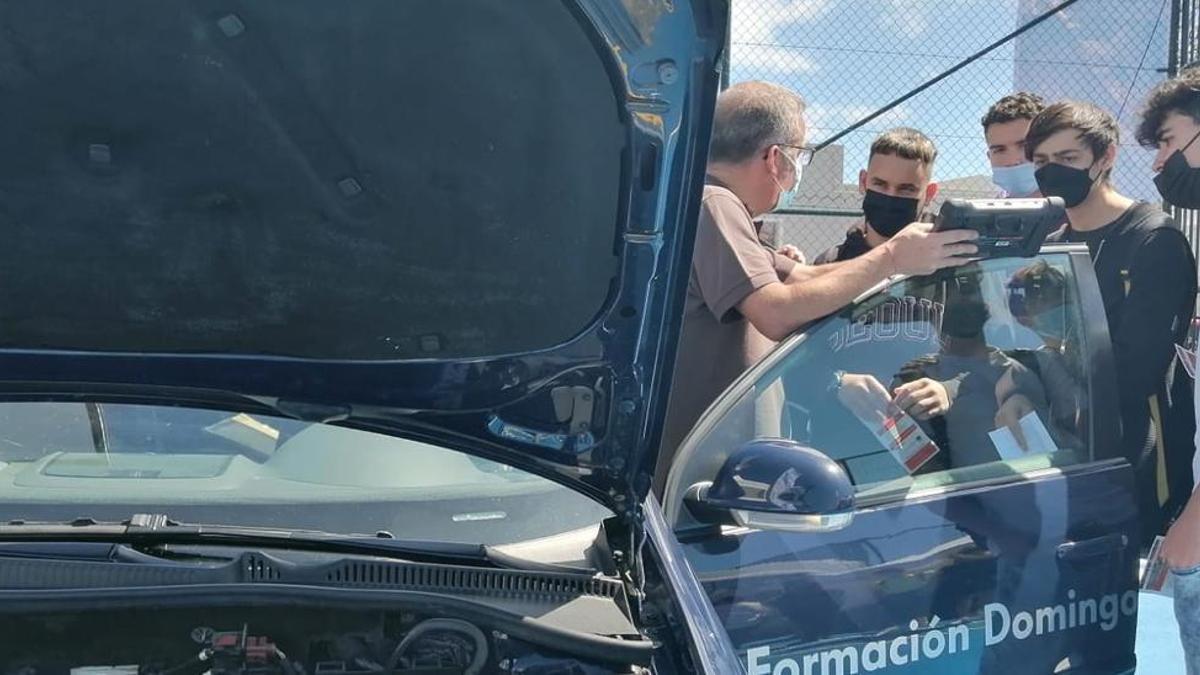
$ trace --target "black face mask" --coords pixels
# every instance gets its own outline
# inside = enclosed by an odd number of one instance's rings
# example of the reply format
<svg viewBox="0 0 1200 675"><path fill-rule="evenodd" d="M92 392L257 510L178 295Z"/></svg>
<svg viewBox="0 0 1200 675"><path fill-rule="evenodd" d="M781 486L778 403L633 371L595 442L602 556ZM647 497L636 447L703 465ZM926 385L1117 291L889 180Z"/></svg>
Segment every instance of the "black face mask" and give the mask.
<svg viewBox="0 0 1200 675"><path fill-rule="evenodd" d="M919 203L919 199L893 196L867 189L863 199L862 206L867 224L877 233L886 238L891 238L905 227L916 220Z"/></svg>
<svg viewBox="0 0 1200 675"><path fill-rule="evenodd" d="M1190 209L1200 208L1200 167L1190 167L1183 153L1200 137L1198 133L1185 147L1174 152L1164 165L1160 173L1154 177L1154 182L1159 192L1166 201L1173 205Z"/></svg>
<svg viewBox="0 0 1200 675"><path fill-rule="evenodd" d="M960 339L968 339L980 337L990 314L987 305L981 301L960 301L955 303L948 303L944 311L942 326L943 336Z"/></svg>
<svg viewBox="0 0 1200 675"><path fill-rule="evenodd" d="M1090 175L1090 167L1086 169L1079 169L1055 163L1049 163L1036 170L1035 177L1041 193L1046 197L1056 196L1063 199L1067 208L1075 208L1084 202L1090 193L1096 181Z"/></svg>

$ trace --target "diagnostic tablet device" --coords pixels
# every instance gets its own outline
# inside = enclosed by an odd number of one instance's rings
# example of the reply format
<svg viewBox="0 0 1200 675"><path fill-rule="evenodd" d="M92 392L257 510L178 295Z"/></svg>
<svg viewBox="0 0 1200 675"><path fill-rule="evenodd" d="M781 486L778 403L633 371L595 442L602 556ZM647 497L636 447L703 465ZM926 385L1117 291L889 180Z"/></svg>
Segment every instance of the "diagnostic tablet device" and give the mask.
<svg viewBox="0 0 1200 675"><path fill-rule="evenodd" d="M979 232L977 258L1008 257L1029 257L1037 254L1047 235L1066 222L1066 214L1063 200L1058 197L1027 199L984 199L980 200L948 199L943 205L934 222L936 231L970 229Z"/></svg>

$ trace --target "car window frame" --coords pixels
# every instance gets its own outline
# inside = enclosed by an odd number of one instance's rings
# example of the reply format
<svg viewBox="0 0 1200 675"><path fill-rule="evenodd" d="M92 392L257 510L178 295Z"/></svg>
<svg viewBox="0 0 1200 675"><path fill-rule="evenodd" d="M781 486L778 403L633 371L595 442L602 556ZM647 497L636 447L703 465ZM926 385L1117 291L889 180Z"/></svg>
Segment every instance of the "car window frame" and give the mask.
<svg viewBox="0 0 1200 675"><path fill-rule="evenodd" d="M1111 343L1106 320L1091 320L1107 316L1087 245L1074 243L1045 244L1031 261L1043 256L1064 255L1072 270L1083 329L1083 346L1081 357L1089 372L1087 391L1091 412L1088 417L1089 455L1085 461L969 480L936 487L888 491L856 498L856 510L903 502L927 499L931 496L1008 484L1049 475L1094 469L1128 460L1121 454L1118 392ZM680 445L669 473L674 473L679 463L689 457L688 450L707 436L746 395L755 389L765 373L772 372L810 337L810 329L823 319L805 325L781 342L758 363L741 374L705 411ZM835 315L912 279L923 279L934 275L896 275L874 286L830 315ZM682 501L684 489L677 495L664 495L663 509L672 528L679 528L684 507Z"/></svg>

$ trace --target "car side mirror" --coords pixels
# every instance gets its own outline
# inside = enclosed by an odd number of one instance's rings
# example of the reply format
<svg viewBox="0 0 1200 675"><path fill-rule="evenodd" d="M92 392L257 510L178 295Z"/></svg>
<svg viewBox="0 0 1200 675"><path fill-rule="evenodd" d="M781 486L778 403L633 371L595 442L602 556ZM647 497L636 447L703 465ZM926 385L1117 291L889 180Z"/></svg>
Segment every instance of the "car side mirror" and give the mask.
<svg viewBox="0 0 1200 675"><path fill-rule="evenodd" d="M841 465L818 451L786 439L758 439L746 444L728 458L713 481L698 483L689 488L684 498L687 506L698 519L707 522L731 521L743 527L802 532L829 531L843 528L851 522L855 503L853 484Z"/></svg>

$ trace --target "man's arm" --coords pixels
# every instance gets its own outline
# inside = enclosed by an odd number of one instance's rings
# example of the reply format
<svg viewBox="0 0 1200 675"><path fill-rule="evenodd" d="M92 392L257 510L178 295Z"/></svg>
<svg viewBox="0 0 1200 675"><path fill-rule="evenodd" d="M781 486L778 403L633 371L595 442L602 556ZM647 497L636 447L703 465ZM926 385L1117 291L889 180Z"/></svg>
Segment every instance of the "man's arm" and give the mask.
<svg viewBox="0 0 1200 675"><path fill-rule="evenodd" d="M820 277L831 272L835 269L846 264L846 262L840 262L836 263L829 263L821 265L797 264L782 283L786 284L795 283L799 283Z"/></svg>
<svg viewBox="0 0 1200 675"><path fill-rule="evenodd" d="M820 263L800 264L795 267L783 283L797 283L819 277L851 264L853 260Z"/></svg>
<svg viewBox="0 0 1200 675"><path fill-rule="evenodd" d="M915 222L886 243L855 259L835 265L822 266L816 271L806 266L792 272L784 283L773 283L760 287L741 301L737 308L764 336L776 341L782 340L801 326L815 319L831 314L892 274L924 275L945 267L958 266L968 261L963 256L973 255L978 249L970 242L979 236L973 231L932 232L932 225Z"/></svg>
<svg viewBox="0 0 1200 675"><path fill-rule="evenodd" d="M1170 567L1177 570L1187 569L1200 564L1200 489L1195 489L1190 497L1184 510L1168 531L1162 547L1162 555ZM1200 378L1193 383L1195 393L1194 400L1196 420L1200 422ZM1200 423L1195 439L1200 443Z"/></svg>
<svg viewBox="0 0 1200 675"><path fill-rule="evenodd" d="M1168 531L1162 547L1162 556L1172 570L1184 570L1200 565L1200 489L1194 490L1179 518L1173 523Z"/></svg>

